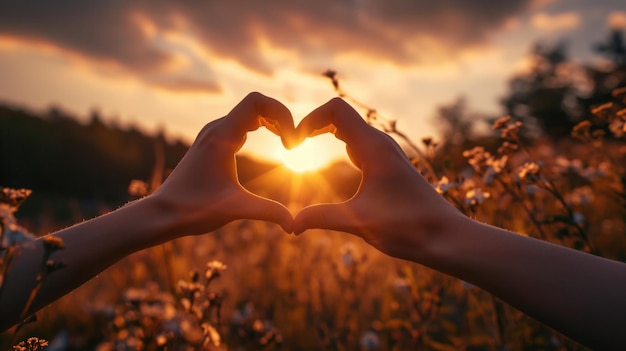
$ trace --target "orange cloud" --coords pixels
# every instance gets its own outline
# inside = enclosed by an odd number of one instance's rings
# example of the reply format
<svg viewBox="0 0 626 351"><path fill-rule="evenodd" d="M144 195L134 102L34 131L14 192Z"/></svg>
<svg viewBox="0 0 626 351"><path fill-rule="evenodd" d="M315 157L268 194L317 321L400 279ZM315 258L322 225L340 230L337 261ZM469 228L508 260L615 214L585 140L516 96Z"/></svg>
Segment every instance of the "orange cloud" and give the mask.
<svg viewBox="0 0 626 351"><path fill-rule="evenodd" d="M432 56L429 43L436 42L440 52L450 56L462 50L480 45L496 30L529 7L534 0L491 1L487 0L450 0L442 1L420 0L364 0L355 2L327 0L295 0L277 3L238 0L197 2L192 0L136 2L121 0L53 3L45 0L3 2L0 6L0 35L43 41L95 60L112 60L143 78L172 65L177 56L163 39L164 33L170 31L184 32L217 57L235 60L255 71L270 75L275 69L270 60L263 55L259 41L261 37L270 41L272 46L298 53L298 59L306 66L311 64L311 58L329 58L342 53L359 53L403 65L413 65L440 59L440 55ZM211 71L211 62L204 62L204 69Z"/></svg>
<svg viewBox="0 0 626 351"><path fill-rule="evenodd" d="M615 11L610 13L607 19L607 23L610 28L623 30L626 29L626 12L624 11Z"/></svg>
<svg viewBox="0 0 626 351"><path fill-rule="evenodd" d="M538 13L532 16L531 20L531 24L534 28L549 31L553 31L577 28L581 23L581 19L579 14L573 12L569 12L565 13L552 15L541 12L543 13Z"/></svg>

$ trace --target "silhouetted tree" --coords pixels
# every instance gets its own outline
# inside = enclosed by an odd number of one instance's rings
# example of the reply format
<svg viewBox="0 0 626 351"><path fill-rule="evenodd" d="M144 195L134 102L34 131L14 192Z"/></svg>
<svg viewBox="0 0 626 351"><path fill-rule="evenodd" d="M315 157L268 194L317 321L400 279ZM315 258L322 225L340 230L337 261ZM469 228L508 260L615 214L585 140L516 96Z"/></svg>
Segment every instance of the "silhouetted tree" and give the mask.
<svg viewBox="0 0 626 351"><path fill-rule="evenodd" d="M471 132L476 121L468 110L466 97L460 97L451 103L437 107L436 118L438 127L442 137L442 143L453 145L460 146L466 143L471 137Z"/></svg>
<svg viewBox="0 0 626 351"><path fill-rule="evenodd" d="M593 46L594 51L609 60L605 64L586 67L588 82L588 92L580 98L580 103L584 105L587 109L595 105L607 102L611 99L612 91L620 87L626 86L626 42L622 31L616 30L612 30L609 34L605 41L597 43Z"/></svg>
<svg viewBox="0 0 626 351"><path fill-rule="evenodd" d="M605 40L592 46L593 51L609 60L603 64L580 64L570 60L567 53L567 45L564 41L553 45L536 44L531 53L531 64L530 69L511 78L509 82L509 93L501 101L506 113L524 122L530 137L544 134L553 139L568 137L572 127L581 120L593 118L590 111L593 106L609 101L613 90L626 85L626 45L623 33L613 29Z"/></svg>
<svg viewBox="0 0 626 351"><path fill-rule="evenodd" d="M522 120L533 136L544 133L556 139L569 135L570 130L582 117L582 112L577 99L577 86L576 82L585 79L584 72L580 67L570 62L567 53L567 46L564 41L552 46L537 44L533 49L531 55L531 66L529 71L515 76L509 81L509 94L502 101L506 113L516 119Z"/></svg>
<svg viewBox="0 0 626 351"><path fill-rule="evenodd" d="M615 65L619 67L620 66L626 65L626 44L623 32L614 28L610 33L608 37L605 42L600 42L595 45L595 51L605 56Z"/></svg>

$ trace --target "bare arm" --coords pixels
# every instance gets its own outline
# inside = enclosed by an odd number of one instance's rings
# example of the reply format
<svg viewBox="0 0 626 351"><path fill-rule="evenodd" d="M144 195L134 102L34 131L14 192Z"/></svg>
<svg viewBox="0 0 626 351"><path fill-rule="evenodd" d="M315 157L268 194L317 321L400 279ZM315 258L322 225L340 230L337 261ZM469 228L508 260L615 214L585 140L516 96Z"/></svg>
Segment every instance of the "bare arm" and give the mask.
<svg viewBox="0 0 626 351"><path fill-rule="evenodd" d="M7 329L25 317L74 289L120 259L134 252L186 235L198 235L212 231L231 221L244 218L272 221L282 226L287 232L291 232L293 219L289 211L279 203L261 198L245 190L237 180L234 154L243 144L247 132L263 126L282 136L285 146L290 146L294 131L293 121L288 109L277 101L257 93L252 93L245 98L227 115L206 125L182 160L164 183L154 194L129 204L111 213L51 234L63 240L64 249L53 251L49 258L56 262L63 262L64 267L46 276L38 287L37 275L41 274L45 249L44 238L39 239L19 247L5 280L0 298L0 332ZM30 306L27 302L32 291L39 289Z"/></svg>
<svg viewBox="0 0 626 351"><path fill-rule="evenodd" d="M358 236L388 255L419 263L469 282L489 292L543 323L594 349L622 348L626 341L626 264L606 259L519 235L469 219L457 210L435 191L406 158L400 148L390 137L366 124L356 112L341 99L334 99L307 115L298 127L299 134L304 137L330 131L346 143L350 156L363 173L360 188L352 199L340 204L324 204L307 207L295 216L294 229L297 234L309 228L321 228L348 232Z"/></svg>

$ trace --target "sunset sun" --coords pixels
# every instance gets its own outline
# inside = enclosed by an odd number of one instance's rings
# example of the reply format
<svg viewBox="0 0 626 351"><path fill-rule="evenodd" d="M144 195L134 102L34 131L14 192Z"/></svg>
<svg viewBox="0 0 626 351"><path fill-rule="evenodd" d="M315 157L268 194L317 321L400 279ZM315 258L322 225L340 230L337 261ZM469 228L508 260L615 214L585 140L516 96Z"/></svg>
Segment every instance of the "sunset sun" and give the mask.
<svg viewBox="0 0 626 351"><path fill-rule="evenodd" d="M278 148L276 152L276 158L287 168L297 173L301 173L319 170L327 166L337 158L336 152L328 152L328 138L335 139L331 136L319 136L311 139L307 139L296 148L289 150L282 148Z"/></svg>

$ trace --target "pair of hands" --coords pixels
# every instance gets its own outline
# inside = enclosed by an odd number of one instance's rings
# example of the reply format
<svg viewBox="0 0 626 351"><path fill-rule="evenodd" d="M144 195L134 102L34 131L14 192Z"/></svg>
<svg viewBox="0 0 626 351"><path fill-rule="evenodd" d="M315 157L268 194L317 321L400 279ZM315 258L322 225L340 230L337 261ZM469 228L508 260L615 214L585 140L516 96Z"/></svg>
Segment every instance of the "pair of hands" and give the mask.
<svg viewBox="0 0 626 351"><path fill-rule="evenodd" d="M461 215L441 197L421 176L392 138L367 124L354 109L341 99L335 98L311 112L296 128L289 110L278 101L258 93L250 93L225 116L206 125L199 134L189 150L173 172L153 196L178 218L176 235L194 235L210 232L236 219L255 219L278 223L286 232L298 234L312 228L336 230L355 234L385 253L400 258L405 258L428 237L420 236L419 229L429 233L438 231L446 222L446 215ZM293 148L307 138L329 131L345 143L351 160L363 173L359 189L351 199L343 203L314 205L304 208L294 217L284 205L249 192L238 181L234 156L246 140L246 133L259 129L262 125L280 137L285 148Z"/></svg>

